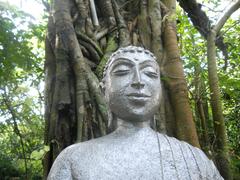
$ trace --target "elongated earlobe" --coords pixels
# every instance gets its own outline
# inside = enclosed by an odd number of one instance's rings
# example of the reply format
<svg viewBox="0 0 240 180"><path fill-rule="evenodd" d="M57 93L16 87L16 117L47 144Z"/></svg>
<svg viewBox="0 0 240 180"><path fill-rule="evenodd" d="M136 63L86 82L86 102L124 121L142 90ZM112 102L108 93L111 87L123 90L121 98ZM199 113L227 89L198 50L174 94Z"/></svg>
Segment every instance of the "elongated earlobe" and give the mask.
<svg viewBox="0 0 240 180"><path fill-rule="evenodd" d="M99 85L99 87L102 93L105 94L105 86L103 82L100 82Z"/></svg>
<svg viewBox="0 0 240 180"><path fill-rule="evenodd" d="M108 114L108 124L107 133L110 133L117 129L117 117L113 114L115 113L112 113L109 109Z"/></svg>
<svg viewBox="0 0 240 180"><path fill-rule="evenodd" d="M157 115L154 115L150 122L150 127L155 130L156 130L156 121L155 116Z"/></svg>

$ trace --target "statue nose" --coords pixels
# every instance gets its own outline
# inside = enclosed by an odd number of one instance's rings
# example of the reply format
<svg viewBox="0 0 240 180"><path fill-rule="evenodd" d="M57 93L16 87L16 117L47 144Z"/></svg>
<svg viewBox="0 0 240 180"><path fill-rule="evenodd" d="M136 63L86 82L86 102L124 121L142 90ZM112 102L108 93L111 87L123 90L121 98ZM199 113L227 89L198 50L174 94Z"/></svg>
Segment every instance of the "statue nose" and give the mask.
<svg viewBox="0 0 240 180"><path fill-rule="evenodd" d="M140 89L144 87L144 84L140 82L134 82L130 85L133 87L137 89Z"/></svg>
<svg viewBox="0 0 240 180"><path fill-rule="evenodd" d="M136 69L135 72L132 82L131 86L135 88L140 89L144 87L144 83L142 82L140 73L138 69Z"/></svg>

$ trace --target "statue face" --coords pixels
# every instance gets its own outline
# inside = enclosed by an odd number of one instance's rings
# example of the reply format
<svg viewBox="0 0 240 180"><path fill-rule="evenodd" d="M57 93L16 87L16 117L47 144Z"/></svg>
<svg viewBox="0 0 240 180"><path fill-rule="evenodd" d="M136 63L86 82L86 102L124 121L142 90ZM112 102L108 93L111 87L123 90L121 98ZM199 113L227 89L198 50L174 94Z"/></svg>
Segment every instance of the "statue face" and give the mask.
<svg viewBox="0 0 240 180"><path fill-rule="evenodd" d="M109 104L110 110L118 117L124 120L131 121L143 121L150 120L157 111L161 94L160 74L158 65L154 59L150 55L143 52L125 52L127 53L118 54L115 56L106 73L105 89L105 93L106 99Z"/></svg>

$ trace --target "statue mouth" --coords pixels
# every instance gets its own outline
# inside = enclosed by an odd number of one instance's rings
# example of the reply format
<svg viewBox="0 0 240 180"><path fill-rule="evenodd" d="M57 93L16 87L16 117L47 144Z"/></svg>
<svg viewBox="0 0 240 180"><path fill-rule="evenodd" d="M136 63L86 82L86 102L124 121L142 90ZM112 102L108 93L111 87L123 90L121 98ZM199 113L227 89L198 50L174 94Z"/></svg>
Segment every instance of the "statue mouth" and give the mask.
<svg viewBox="0 0 240 180"><path fill-rule="evenodd" d="M142 93L131 93L126 96L130 97L132 97L135 98L133 97L140 98L149 98L150 96L146 94Z"/></svg>
<svg viewBox="0 0 240 180"><path fill-rule="evenodd" d="M131 93L127 95L128 99L136 105L140 105L140 106L144 104L148 101L149 101L150 97L149 95L142 93Z"/></svg>

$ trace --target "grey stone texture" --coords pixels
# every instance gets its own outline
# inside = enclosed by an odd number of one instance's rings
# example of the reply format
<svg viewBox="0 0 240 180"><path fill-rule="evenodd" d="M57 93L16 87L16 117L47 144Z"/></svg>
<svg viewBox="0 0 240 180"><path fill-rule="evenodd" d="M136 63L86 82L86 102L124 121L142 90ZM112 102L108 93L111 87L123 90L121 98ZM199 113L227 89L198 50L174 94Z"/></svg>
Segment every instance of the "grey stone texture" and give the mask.
<svg viewBox="0 0 240 180"><path fill-rule="evenodd" d="M63 151L58 157L54 163L48 178L50 180L68 180L72 179L87 180L148 180L219 180L223 179L219 174L212 161L209 160L201 150L181 141L156 132L150 128L133 128L126 130L125 127L119 127L116 131L106 136L70 146ZM158 145L157 134L159 141L159 147Z"/></svg>
<svg viewBox="0 0 240 180"><path fill-rule="evenodd" d="M210 161L201 150L190 145L185 142L176 139L156 132L150 128L150 123L158 109L161 96L161 89L160 74L158 66L152 53L142 48L130 46L125 48L120 49L111 56L106 66L102 85L109 108L109 119L111 128L113 132L105 136L69 146L61 152L55 161L48 176L48 180L222 180L222 178L211 160Z"/></svg>

